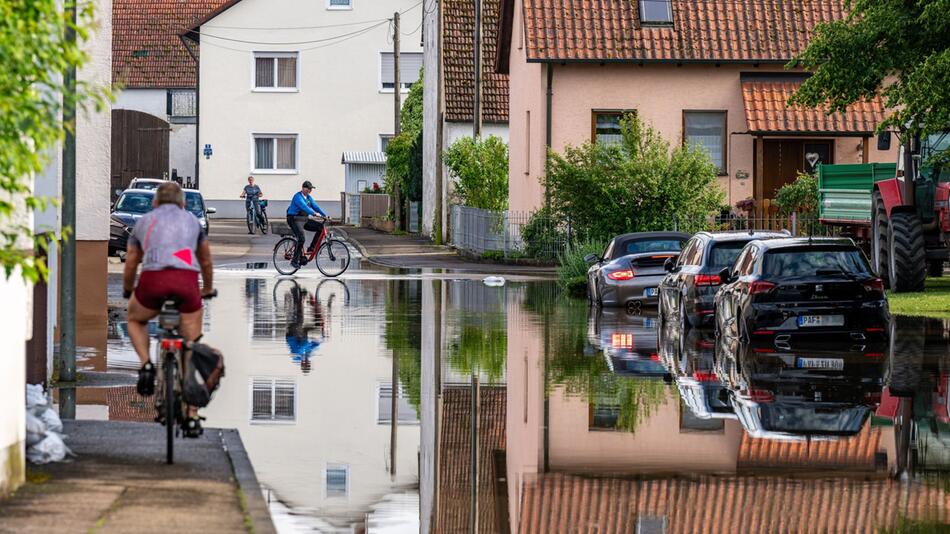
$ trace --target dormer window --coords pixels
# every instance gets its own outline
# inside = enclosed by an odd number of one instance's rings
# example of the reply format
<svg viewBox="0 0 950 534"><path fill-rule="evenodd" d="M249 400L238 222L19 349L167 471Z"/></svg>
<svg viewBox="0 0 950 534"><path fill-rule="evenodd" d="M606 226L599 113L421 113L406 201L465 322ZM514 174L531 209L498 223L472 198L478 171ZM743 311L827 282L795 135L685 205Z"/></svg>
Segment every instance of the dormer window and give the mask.
<svg viewBox="0 0 950 534"><path fill-rule="evenodd" d="M670 25L673 23L672 14L672 0L639 0L640 13L640 19L641 23L651 25Z"/></svg>

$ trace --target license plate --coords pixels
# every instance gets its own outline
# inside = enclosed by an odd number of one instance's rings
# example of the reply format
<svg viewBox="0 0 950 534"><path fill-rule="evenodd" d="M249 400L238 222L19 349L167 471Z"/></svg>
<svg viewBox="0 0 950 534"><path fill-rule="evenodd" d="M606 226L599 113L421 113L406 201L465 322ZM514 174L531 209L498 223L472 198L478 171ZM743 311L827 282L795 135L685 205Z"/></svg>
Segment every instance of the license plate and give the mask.
<svg viewBox="0 0 950 534"><path fill-rule="evenodd" d="M828 358L797 358L796 367L801 368L836 370L843 370L844 366L844 359Z"/></svg>
<svg viewBox="0 0 950 534"><path fill-rule="evenodd" d="M657 288L646 288L644 291L644 296L649 298L657 296L658 292Z"/></svg>
<svg viewBox="0 0 950 534"><path fill-rule="evenodd" d="M655 324L655 320L651 318L644 318L644 327L647 328L654 328Z"/></svg>
<svg viewBox="0 0 950 534"><path fill-rule="evenodd" d="M798 327L815 327L838 326L844 326L844 315L804 315L798 317Z"/></svg>

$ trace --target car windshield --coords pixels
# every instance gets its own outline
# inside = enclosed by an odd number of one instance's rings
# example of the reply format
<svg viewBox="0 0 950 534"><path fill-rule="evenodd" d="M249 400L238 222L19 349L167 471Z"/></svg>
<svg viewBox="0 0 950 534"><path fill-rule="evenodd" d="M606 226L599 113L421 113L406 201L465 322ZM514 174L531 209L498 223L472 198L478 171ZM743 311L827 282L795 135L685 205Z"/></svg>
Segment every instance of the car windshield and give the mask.
<svg viewBox="0 0 950 534"><path fill-rule="evenodd" d="M759 414L762 426L764 430L794 433L855 433L860 431L869 412L867 406L836 407L806 406L799 406L776 403L776 404L759 404Z"/></svg>
<svg viewBox="0 0 950 534"><path fill-rule="evenodd" d="M782 278L816 276L821 271L838 271L852 275L870 275L870 269L866 259L857 248L818 248L810 247L805 249L780 249L767 252L764 261L763 275L767 277Z"/></svg>
<svg viewBox="0 0 950 534"><path fill-rule="evenodd" d="M152 209L153 194L144 192L138 193L133 193L125 192L120 197L115 206L115 211L126 212L136 214L142 214L146 213Z"/></svg>
<svg viewBox="0 0 950 534"><path fill-rule="evenodd" d="M629 241L625 243L620 247L616 256L618 257L631 254L635 254L655 252L663 252L680 251L684 242L683 240L666 238L662 239L646 239Z"/></svg>
<svg viewBox="0 0 950 534"><path fill-rule="evenodd" d="M742 249L746 245L747 241L732 241L722 243L714 244L709 256L709 267L718 270L727 267L732 266Z"/></svg>
<svg viewBox="0 0 950 534"><path fill-rule="evenodd" d="M611 362L615 372L620 373L645 374L652 375L661 375L665 372L665 368L660 362L651 360L627 359L623 358L613 357Z"/></svg>
<svg viewBox="0 0 950 534"><path fill-rule="evenodd" d="M204 216L204 208L202 198L199 192L186 192L185 197L185 209L196 216Z"/></svg>

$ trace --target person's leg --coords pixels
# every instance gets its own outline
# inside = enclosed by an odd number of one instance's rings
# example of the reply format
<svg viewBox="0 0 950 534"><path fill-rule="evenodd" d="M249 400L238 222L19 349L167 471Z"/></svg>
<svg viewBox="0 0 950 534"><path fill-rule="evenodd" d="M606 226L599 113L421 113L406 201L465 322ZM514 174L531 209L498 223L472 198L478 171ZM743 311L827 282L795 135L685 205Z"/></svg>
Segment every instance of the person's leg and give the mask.
<svg viewBox="0 0 950 534"><path fill-rule="evenodd" d="M308 248L308 252L313 251L316 247L321 236L323 231L323 224L318 223L318 228L314 231L314 235Z"/></svg>
<svg viewBox="0 0 950 534"><path fill-rule="evenodd" d="M293 262L299 265L301 262L303 247L305 244L305 235L302 226L304 225L294 216L288 216L287 219L288 223L295 237L297 244Z"/></svg>
<svg viewBox="0 0 950 534"><path fill-rule="evenodd" d="M148 330L148 322L158 315L159 311L148 308L140 303L134 294L129 300L128 311L128 326L129 336L142 365L149 361L149 354L150 340Z"/></svg>

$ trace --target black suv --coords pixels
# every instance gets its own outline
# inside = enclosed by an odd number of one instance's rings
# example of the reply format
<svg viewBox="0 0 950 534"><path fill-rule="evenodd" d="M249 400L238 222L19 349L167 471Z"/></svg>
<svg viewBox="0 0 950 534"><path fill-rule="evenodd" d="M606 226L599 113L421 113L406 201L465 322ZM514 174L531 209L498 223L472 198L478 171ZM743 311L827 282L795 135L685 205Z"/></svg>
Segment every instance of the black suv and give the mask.
<svg viewBox="0 0 950 534"><path fill-rule="evenodd" d="M791 343L796 338L818 334L841 336L850 341L885 339L889 316L882 280L872 273L866 255L848 238L789 238L750 242L746 245L733 266L722 270L720 275L724 283L715 296L717 332L745 339L772 337L777 344Z"/></svg>
<svg viewBox="0 0 950 534"><path fill-rule="evenodd" d="M788 232L745 230L741 231L712 232L698 232L684 246L677 261L666 263L667 275L658 287L660 315L662 319L679 318L683 327L710 324L715 312L714 296L721 283L719 273L725 267L731 266L744 246L751 241L788 237Z"/></svg>

